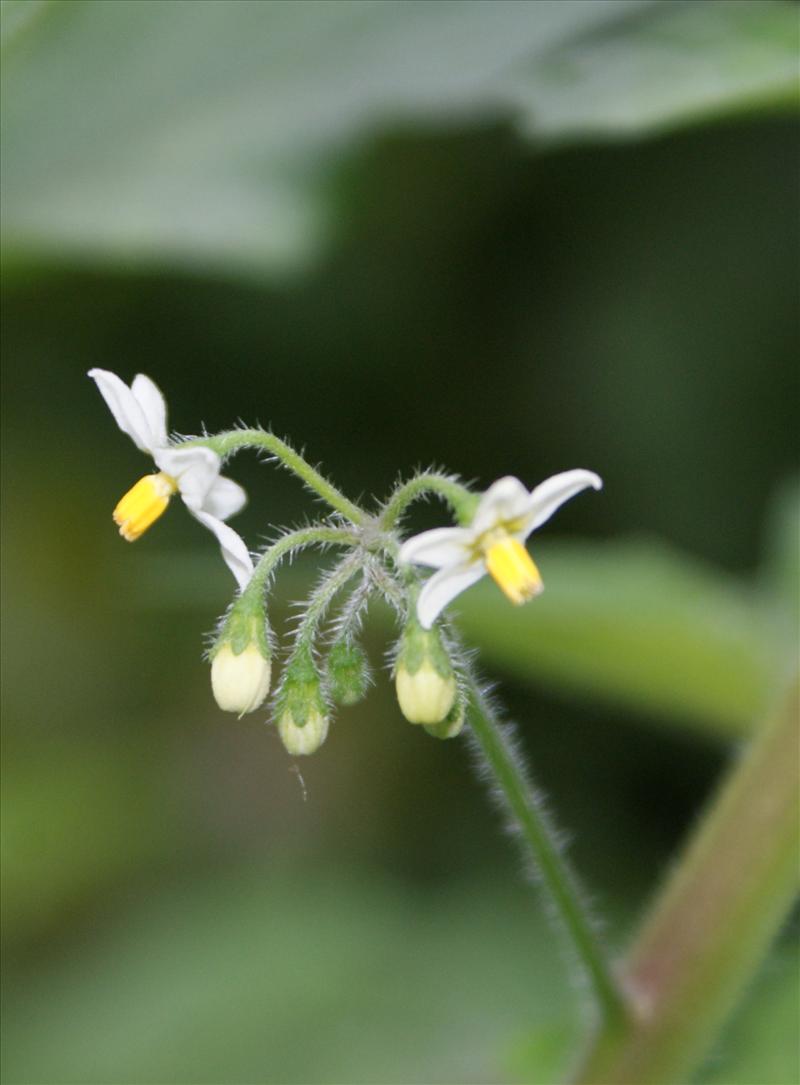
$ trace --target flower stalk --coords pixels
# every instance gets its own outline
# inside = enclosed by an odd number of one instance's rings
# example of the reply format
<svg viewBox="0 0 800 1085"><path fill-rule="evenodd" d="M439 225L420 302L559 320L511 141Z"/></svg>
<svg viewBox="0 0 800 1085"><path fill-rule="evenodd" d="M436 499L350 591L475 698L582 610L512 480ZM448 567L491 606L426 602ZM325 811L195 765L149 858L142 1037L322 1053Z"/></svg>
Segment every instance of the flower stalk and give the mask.
<svg viewBox="0 0 800 1085"><path fill-rule="evenodd" d="M226 431L209 437L191 439L181 444L180 448L197 447L208 447L224 461L240 449L252 448L266 451L299 477L313 491L333 509L358 526L365 523L368 517L367 513L347 497L318 471L288 443L270 432L257 428Z"/></svg>
<svg viewBox="0 0 800 1085"><path fill-rule="evenodd" d="M311 546L325 546L336 545L351 547L358 545L358 537L344 528L317 525L288 532L267 548L256 563L252 579L244 594L250 594L261 597L271 577L279 563L288 556Z"/></svg>
<svg viewBox="0 0 800 1085"><path fill-rule="evenodd" d="M469 523L479 502L479 497L453 477L439 472L423 472L398 487L384 507L380 520L381 526L386 532L394 529L410 505L415 501L433 494L443 498L450 507L459 523Z"/></svg>
<svg viewBox="0 0 800 1085"><path fill-rule="evenodd" d="M575 875L559 847L533 786L491 706L474 678L470 676L469 687L471 729L474 741L491 774L491 780L499 789L506 807L517 826L533 861L537 876L585 974L604 1034L616 1035L630 1015L630 1008L586 907Z"/></svg>

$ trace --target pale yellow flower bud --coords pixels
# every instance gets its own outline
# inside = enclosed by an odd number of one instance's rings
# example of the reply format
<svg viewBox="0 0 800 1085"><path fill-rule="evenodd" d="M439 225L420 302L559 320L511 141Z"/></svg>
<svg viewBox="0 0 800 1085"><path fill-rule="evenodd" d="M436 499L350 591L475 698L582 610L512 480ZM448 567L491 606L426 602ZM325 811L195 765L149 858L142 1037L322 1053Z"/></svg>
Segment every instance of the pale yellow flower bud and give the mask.
<svg viewBox="0 0 800 1085"><path fill-rule="evenodd" d="M240 716L255 710L263 703L269 691L271 678L271 665L256 645L251 643L240 654L234 654L230 643L225 643L214 656L211 669L212 690L219 707L225 711L235 712Z"/></svg>
<svg viewBox="0 0 800 1085"><path fill-rule="evenodd" d="M284 746L290 755L309 755L314 753L323 743L327 737L329 724L328 717L320 713L316 708L312 708L308 713L305 724L301 727L297 724L291 711L287 709L278 720L277 727Z"/></svg>
<svg viewBox="0 0 800 1085"><path fill-rule="evenodd" d="M456 680L452 673L446 678L442 677L429 660L425 660L412 675L401 660L398 666L395 681L397 696L402 713L409 722L426 725L440 723L451 710L456 696Z"/></svg>

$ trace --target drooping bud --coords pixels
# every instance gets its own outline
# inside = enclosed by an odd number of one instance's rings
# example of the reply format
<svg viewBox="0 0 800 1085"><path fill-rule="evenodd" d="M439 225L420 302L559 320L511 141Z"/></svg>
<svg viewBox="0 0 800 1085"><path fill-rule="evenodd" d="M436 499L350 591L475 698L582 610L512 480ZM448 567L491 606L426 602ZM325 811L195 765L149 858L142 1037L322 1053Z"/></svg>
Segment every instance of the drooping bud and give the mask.
<svg viewBox="0 0 800 1085"><path fill-rule="evenodd" d="M241 716L257 709L264 701L269 691L271 678L271 664L269 659L265 658L256 644L250 643L240 654L235 654L230 643L225 643L213 657L211 672L212 689L218 705L224 711L234 712Z"/></svg>
<svg viewBox="0 0 800 1085"><path fill-rule="evenodd" d="M360 645L343 637L333 644L328 655L326 666L329 692L334 701L342 705L353 705L364 697L369 684L369 668L366 655Z"/></svg>
<svg viewBox="0 0 800 1085"><path fill-rule="evenodd" d="M329 722L327 715L321 715L317 710L312 710L307 716L304 724L300 726L290 711L284 712L278 720L277 727L282 741L288 753L294 756L314 754L324 742L328 734Z"/></svg>
<svg viewBox="0 0 800 1085"><path fill-rule="evenodd" d="M463 699L458 698L445 718L439 724L425 725L424 729L430 735L438 739L445 740L457 737L462 731L465 720L465 707Z"/></svg>
<svg viewBox="0 0 800 1085"><path fill-rule="evenodd" d="M426 725L440 724L448 715L456 698L456 680L452 665L436 628L424 630L415 617L411 617L402 634L395 669L395 684L399 704L405 718L412 723Z"/></svg>
<svg viewBox="0 0 800 1085"><path fill-rule="evenodd" d="M326 739L329 726L327 707L322 691L322 684L310 650L298 654L287 666L276 708L277 728L286 750L293 755L308 755L314 753Z"/></svg>
<svg viewBox="0 0 800 1085"><path fill-rule="evenodd" d="M251 597L245 592L234 602L210 653L212 690L218 705L222 710L236 713L240 716L255 711L264 701L269 691L271 679L271 655L263 599L258 595Z"/></svg>

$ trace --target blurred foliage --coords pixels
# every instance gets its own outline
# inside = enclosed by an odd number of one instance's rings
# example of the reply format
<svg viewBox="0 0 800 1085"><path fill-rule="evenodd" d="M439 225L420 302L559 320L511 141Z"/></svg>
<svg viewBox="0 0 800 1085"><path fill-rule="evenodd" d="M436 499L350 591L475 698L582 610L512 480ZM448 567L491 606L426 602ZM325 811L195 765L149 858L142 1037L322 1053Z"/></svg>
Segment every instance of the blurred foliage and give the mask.
<svg viewBox="0 0 800 1085"><path fill-rule="evenodd" d="M541 145L557 140L642 133L733 112L790 106L797 86L795 12L781 0L717 0L713 3L648 0L586 0L531 4L506 0L275 2L256 0L205 0L201 3L164 3L157 0L63 0L40 3L6 0L4 143L5 245L23 259L30 251L131 263L156 259L201 268L275 269L308 256L333 225L322 198L326 163L380 125L506 120Z"/></svg>
<svg viewBox="0 0 800 1085"><path fill-rule="evenodd" d="M533 1085L552 1085L568 1066L581 1030L575 995L543 914L533 908L525 887L502 889L454 881L436 891L412 892L358 870L297 870L275 861L267 869L221 870L216 876L176 886L168 876L160 889L120 903L118 918L95 916L93 932L83 931L74 946L58 952L6 1002L4 1081L98 1083L112 1081L217 1083L221 1081L458 1082L497 1081L496 1051L509 1048L503 1075ZM729 1026L720 1048L696 1079L699 1085L752 1085L756 1081L791 1084L796 1063L791 1048L798 1007L796 948L786 945L771 955L759 980Z"/></svg>
<svg viewBox="0 0 800 1085"><path fill-rule="evenodd" d="M4 566L3 809L4 1080L11 1081L453 1081L515 1079L552 1083L575 1041L575 1007L555 946L473 779L462 744L436 744L402 722L383 674L364 705L341 715L324 750L295 772L262 722L222 720L211 700L199 644L232 587L209 541L177 507L133 549L118 542L107 513L145 463L117 431L83 374L91 365L152 374L167 394L177 430L217 429L242 416L289 433L351 493L385 493L399 472L434 460L483 484L509 471L532 483L561 468L591 466L607 480L602 496L573 505L533 544L548 590L532 607L512 612L487 583L459 599L462 627L520 723L536 771L609 920L609 937L617 946L738 739L776 691L797 633L797 403L796 126L786 114L796 76L796 6L777 2L366 3L181 3L3 0ZM698 1083L788 1085L800 1077L790 1026L798 994L790 940L777 947ZM230 469L253 496L237 525L252 543L309 509L293 480L241 457ZM314 571L302 562L278 583L273 614L281 631ZM387 646L386 624L376 609L366 645L376 666ZM418 509L408 529L442 523L441 508Z"/></svg>
<svg viewBox="0 0 800 1085"><path fill-rule="evenodd" d="M103 928L94 941L48 964L33 984L17 992L7 1020L6 1080L100 1082L113 1080L217 1082L224 1081L493 1081L501 1038L519 1031L528 1018L565 1028L576 1024L561 960L526 893L455 883L434 893L415 894L353 871L288 872L272 865L269 871L229 872L223 880L163 889L144 901L116 927ZM532 967L541 981L532 992L528 981ZM497 939L498 917L502 917L503 934ZM42 1029L50 1041L41 1045Z"/></svg>

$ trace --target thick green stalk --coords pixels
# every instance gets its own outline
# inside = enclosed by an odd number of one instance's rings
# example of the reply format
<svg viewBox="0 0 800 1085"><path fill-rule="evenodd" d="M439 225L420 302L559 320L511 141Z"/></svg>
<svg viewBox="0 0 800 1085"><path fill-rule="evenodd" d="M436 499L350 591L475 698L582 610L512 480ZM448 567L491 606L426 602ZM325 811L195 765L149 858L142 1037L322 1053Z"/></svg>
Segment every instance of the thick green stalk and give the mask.
<svg viewBox="0 0 800 1085"><path fill-rule="evenodd" d="M415 477L398 488L386 504L380 518L381 527L388 532L394 527L407 508L413 501L432 493L442 497L450 506L460 523L468 522L471 518L479 498L462 484L452 477L438 472L425 472Z"/></svg>
<svg viewBox="0 0 800 1085"><path fill-rule="evenodd" d="M334 509L356 524L363 524L368 518L367 513L351 501L286 442L267 431L254 428L224 432L213 436L193 439L183 443L180 447L203 446L210 448L224 460L238 450L246 448L256 448L265 450L278 459L290 470L296 474L313 490Z"/></svg>
<svg viewBox="0 0 800 1085"><path fill-rule="evenodd" d="M797 890L800 825L800 732L798 728L798 689L796 685L771 719L767 721L727 777L635 941L622 977L638 1009L637 1019L613 1035L600 1032L574 1081L578 1085L664 1085L685 1080L709 1051L724 1020L758 966L792 904Z"/></svg>
<svg viewBox="0 0 800 1085"><path fill-rule="evenodd" d="M543 815L532 786L493 711L475 681L470 679L470 693L472 706L471 723L473 736L491 772L490 779L500 790L508 810L517 824L532 856L539 878L585 972L604 1028L612 1033L623 1026L629 1012L621 989L583 903L575 876L554 838L553 832Z"/></svg>

